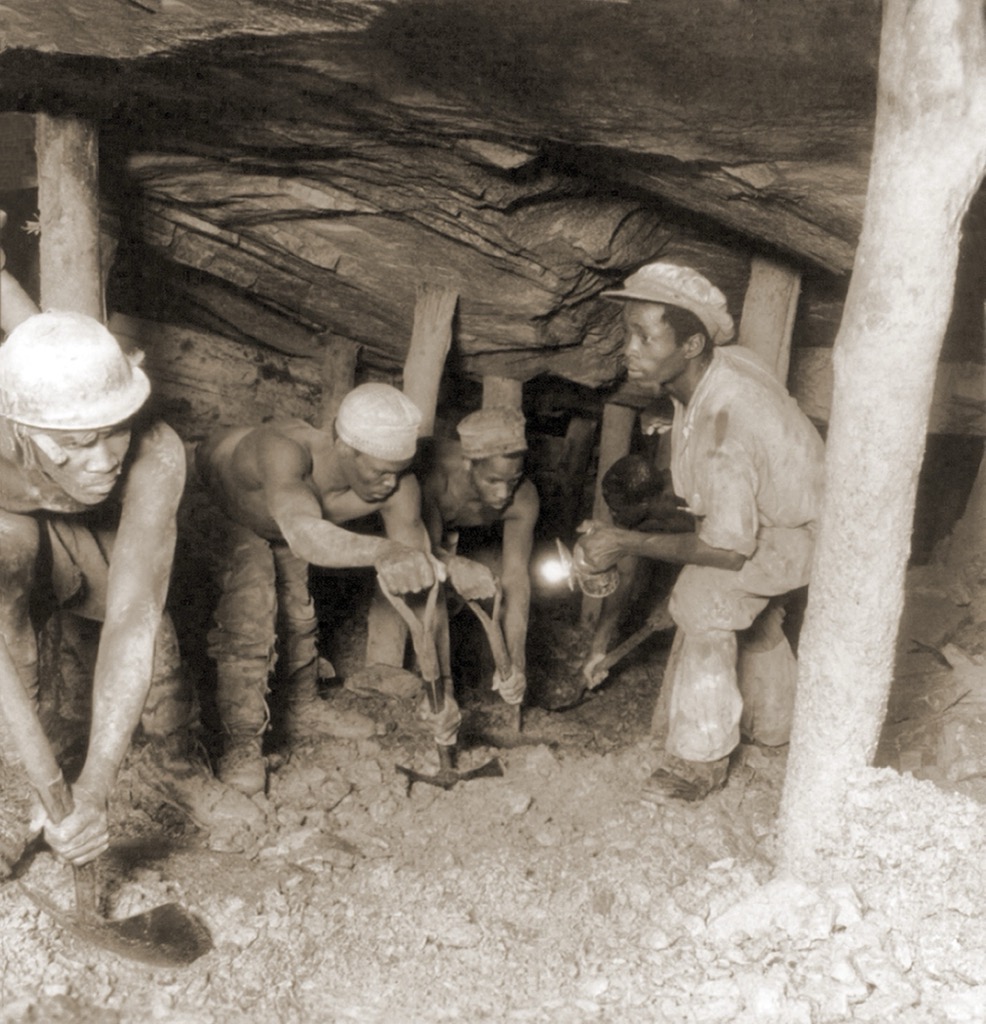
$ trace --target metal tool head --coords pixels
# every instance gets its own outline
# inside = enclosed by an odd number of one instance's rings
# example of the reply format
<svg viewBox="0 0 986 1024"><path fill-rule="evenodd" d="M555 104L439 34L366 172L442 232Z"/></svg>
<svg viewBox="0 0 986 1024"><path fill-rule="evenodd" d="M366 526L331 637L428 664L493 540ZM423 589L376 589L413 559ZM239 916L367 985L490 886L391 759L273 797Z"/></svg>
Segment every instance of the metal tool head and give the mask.
<svg viewBox="0 0 986 1024"><path fill-rule="evenodd" d="M80 939L126 958L152 966L171 967L187 966L213 948L211 936L203 922L180 905L170 902L121 920L109 920L92 915L65 911L43 894L20 882L21 887L30 900L65 930Z"/></svg>

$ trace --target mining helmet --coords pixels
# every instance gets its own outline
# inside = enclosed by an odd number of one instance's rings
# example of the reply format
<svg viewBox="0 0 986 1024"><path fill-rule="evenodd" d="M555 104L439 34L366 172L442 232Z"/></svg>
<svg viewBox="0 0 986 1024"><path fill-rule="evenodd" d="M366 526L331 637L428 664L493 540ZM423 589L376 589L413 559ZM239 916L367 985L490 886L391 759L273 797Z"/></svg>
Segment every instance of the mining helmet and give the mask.
<svg viewBox="0 0 986 1024"><path fill-rule="evenodd" d="M0 415L23 425L43 429L74 430L102 429L125 421L137 412L150 394L150 382L139 366L141 355L125 354L116 338L96 319L80 313L50 311L30 316L15 328L0 347Z"/></svg>

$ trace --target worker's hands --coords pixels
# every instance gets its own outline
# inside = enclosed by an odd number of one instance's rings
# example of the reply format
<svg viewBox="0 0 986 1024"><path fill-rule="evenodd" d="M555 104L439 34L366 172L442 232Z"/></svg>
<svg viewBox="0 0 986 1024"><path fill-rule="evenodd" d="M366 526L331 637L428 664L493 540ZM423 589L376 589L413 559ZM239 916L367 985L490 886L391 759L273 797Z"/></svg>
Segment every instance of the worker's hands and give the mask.
<svg viewBox="0 0 986 1024"><path fill-rule="evenodd" d="M576 530L581 535L573 550L573 561L577 572L599 573L611 568L628 551L624 541L628 531L602 524L595 520L585 520Z"/></svg>
<svg viewBox="0 0 986 1024"><path fill-rule="evenodd" d="M581 669L586 686L590 689L594 689L600 685L607 679L610 671L606 668L601 668L600 663L606 658L606 652L590 652Z"/></svg>
<svg viewBox="0 0 986 1024"><path fill-rule="evenodd" d="M106 799L96 797L81 787L75 787L72 792L74 805L72 813L56 825L50 819L45 822L44 829L45 840L59 856L77 866L87 863L105 852L109 845L108 818Z"/></svg>
<svg viewBox="0 0 986 1024"><path fill-rule="evenodd" d="M495 597L497 584L492 571L485 565L458 555L450 555L446 561L448 579L452 586L464 600L482 600Z"/></svg>
<svg viewBox="0 0 986 1024"><path fill-rule="evenodd" d="M442 581L446 578L445 567L432 554L406 545L396 541L386 541L374 562L381 584L393 594L416 593L430 588L437 579Z"/></svg>
<svg viewBox="0 0 986 1024"><path fill-rule="evenodd" d="M455 746L457 739L457 733L462 721L462 715L452 693L452 682L447 677L444 682L444 701L440 711L436 713L432 712L426 695L423 696L418 713L419 718L430 726L436 742L439 746Z"/></svg>
<svg viewBox="0 0 986 1024"><path fill-rule="evenodd" d="M494 673L492 685L492 689L498 693L507 704L518 705L522 703L526 692L527 685L526 674L522 671L514 669L505 678L498 671Z"/></svg>

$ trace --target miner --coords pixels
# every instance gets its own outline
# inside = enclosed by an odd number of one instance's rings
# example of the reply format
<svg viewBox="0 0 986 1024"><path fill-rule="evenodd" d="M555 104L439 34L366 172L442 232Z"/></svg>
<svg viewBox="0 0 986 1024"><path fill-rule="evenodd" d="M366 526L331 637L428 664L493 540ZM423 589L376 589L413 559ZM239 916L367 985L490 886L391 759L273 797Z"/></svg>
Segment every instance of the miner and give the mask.
<svg viewBox="0 0 986 1024"><path fill-rule="evenodd" d="M671 468L674 491L697 520L691 533L645 532L597 524L577 543L576 555L590 570L603 570L628 554L682 565L670 598L670 613L677 627L658 703L668 715L662 763L645 784L645 797L700 799L725 784L730 754L743 732L753 739L776 745L787 741L796 675L794 656L776 614L759 633L757 648L744 652L739 678L737 633L748 628L773 598L807 584L823 484L823 443L814 426L763 363L746 349L730 345L735 330L722 292L692 268L661 261L644 266L625 280L622 288L602 294L623 304L625 339L623 354L629 379L653 395L668 394L672 398ZM655 727L663 731L662 714L655 714Z"/></svg>
<svg viewBox="0 0 986 1024"><path fill-rule="evenodd" d="M37 705L39 693L37 619L39 608L101 622L93 675L88 744L81 770L71 787L73 811L59 822L43 821L45 839L56 853L79 866L101 854L108 846L108 799L139 724L146 738L138 754L138 773L201 824L208 826L228 795L196 752L197 707L182 668L172 623L165 609L176 538L176 515L185 477L185 450L173 429L143 412L151 386L137 355L124 352L115 337L97 320L75 312L39 311L6 271L2 270L2 327L9 333L0 350L0 634L22 685ZM18 857L31 832L25 820L19 836L5 823L1 858L8 868ZM2 736L4 760L8 767L17 763L14 738Z"/></svg>
<svg viewBox="0 0 986 1024"><path fill-rule="evenodd" d="M539 515L539 496L533 483L524 473L527 448L526 422L521 411L507 407L487 407L467 415L457 424L458 439L438 439L430 461L423 471L423 511L434 550L446 565L449 583L466 601L494 596L496 578L502 588L502 630L511 665L510 675L494 672L493 687L508 704L520 705L526 693L526 647L531 590L529 566L535 526ZM463 555L462 550L487 558L491 566ZM448 645L448 634L446 618L442 643Z"/></svg>
<svg viewBox="0 0 986 1024"><path fill-rule="evenodd" d="M217 668L217 707L226 743L218 767L219 777L248 795L262 792L267 778L262 742L269 725L268 681L277 661L277 687L289 739L339 731L330 707L318 693L317 619L308 581L309 564L329 568L374 567L381 585L402 596L428 589L444 571L432 554L421 515L419 483L410 470L416 451L421 415L414 403L391 385L370 382L352 389L341 402L331 433L297 419L222 429L200 444L196 457L199 475L224 518L217 552L220 593L208 646ZM340 525L379 513L384 535L355 532ZM438 715L458 715L450 701ZM434 721L436 736L448 731L443 721Z"/></svg>

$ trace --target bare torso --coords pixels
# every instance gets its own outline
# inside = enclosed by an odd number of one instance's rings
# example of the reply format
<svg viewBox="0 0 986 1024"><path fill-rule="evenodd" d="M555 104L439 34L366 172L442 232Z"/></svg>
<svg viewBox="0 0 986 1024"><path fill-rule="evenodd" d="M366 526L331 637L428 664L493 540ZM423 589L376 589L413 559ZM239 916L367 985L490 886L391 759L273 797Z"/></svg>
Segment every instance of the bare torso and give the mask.
<svg viewBox="0 0 986 1024"><path fill-rule="evenodd" d="M300 420L283 420L260 426L235 427L211 436L200 444L196 457L198 472L221 508L230 518L269 540L284 540L281 532L271 513L267 488L267 474L261 471L262 443L279 443L296 461L296 468L302 482L319 504L324 519L335 524L345 523L381 510L387 502L373 503L363 501L352 491L341 472L331 435Z"/></svg>

